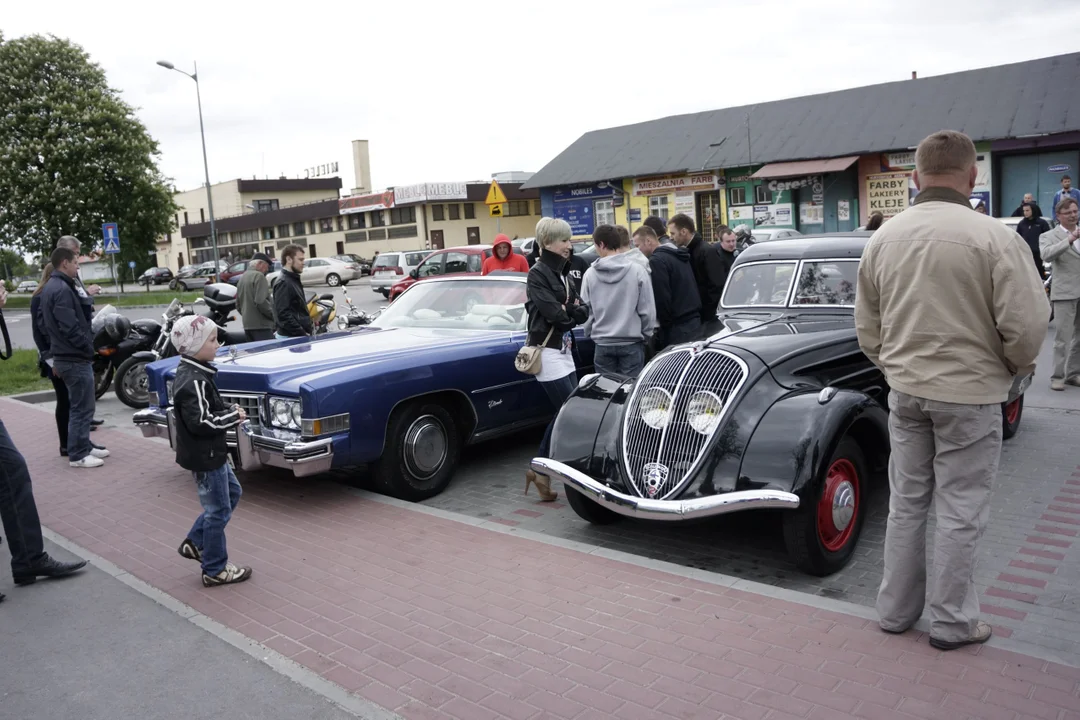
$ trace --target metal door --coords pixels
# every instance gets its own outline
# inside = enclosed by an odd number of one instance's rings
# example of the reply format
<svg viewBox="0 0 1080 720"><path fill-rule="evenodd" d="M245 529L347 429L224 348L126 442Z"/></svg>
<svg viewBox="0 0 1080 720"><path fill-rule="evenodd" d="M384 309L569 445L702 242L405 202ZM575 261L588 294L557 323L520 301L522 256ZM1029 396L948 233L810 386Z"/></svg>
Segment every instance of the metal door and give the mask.
<svg viewBox="0 0 1080 720"><path fill-rule="evenodd" d="M698 193L696 210L697 218L697 225L701 236L705 242L712 243L720 240L716 230L722 223L720 216L720 200L718 191Z"/></svg>
<svg viewBox="0 0 1080 720"><path fill-rule="evenodd" d="M468 245L475 245L480 244L480 227L469 227L467 230Z"/></svg>
<svg viewBox="0 0 1080 720"><path fill-rule="evenodd" d="M444 230L430 230L430 249L435 250L439 250L444 249Z"/></svg>

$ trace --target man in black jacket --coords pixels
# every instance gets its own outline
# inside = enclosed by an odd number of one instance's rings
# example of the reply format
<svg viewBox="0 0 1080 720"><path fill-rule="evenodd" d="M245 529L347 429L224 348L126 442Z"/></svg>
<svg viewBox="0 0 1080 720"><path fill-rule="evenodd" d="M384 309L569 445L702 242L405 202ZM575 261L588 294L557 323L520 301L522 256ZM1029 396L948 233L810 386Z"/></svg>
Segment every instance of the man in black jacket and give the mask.
<svg viewBox="0 0 1080 720"><path fill-rule="evenodd" d="M1037 204L1032 193L1026 193L1020 206L1012 213L1012 217L1025 217L1024 208L1025 205L1030 205L1032 208L1034 218L1037 219L1043 217L1043 213Z"/></svg>
<svg viewBox="0 0 1080 720"><path fill-rule="evenodd" d="M655 349L658 351L668 346L698 340L701 332L701 302L694 280L690 257L688 250L672 245L661 245L655 231L646 224L634 231L633 238L638 249L649 258L651 271L650 275L657 312L658 330L654 337Z"/></svg>
<svg viewBox="0 0 1080 720"><path fill-rule="evenodd" d="M686 249L690 256L690 261L701 304L701 321L707 323L714 319L726 277L719 277L709 262L709 257L714 251L695 230L694 221L687 215L678 213L669 220L668 229L675 245Z"/></svg>
<svg viewBox="0 0 1080 720"><path fill-rule="evenodd" d="M248 567L238 567L229 562L225 538L225 528L242 495L242 489L229 463L226 432L247 420L245 411L237 406L225 407L215 385L216 369L212 363L218 349L217 326L204 315L184 316L176 321L169 337L182 357L174 380L174 403L176 438L176 461L181 467L192 472L204 512L198 518L177 551L181 556L201 563L203 586L210 587L241 582L251 578L252 570Z"/></svg>
<svg viewBox="0 0 1080 720"><path fill-rule="evenodd" d="M41 316L52 355L54 373L62 379L68 390L70 407L67 451L71 468L100 468L109 450L94 448L89 435L95 407L95 379L92 365L94 354L92 330L75 283L79 267L77 254L64 247L58 247L50 257L54 270L41 295Z"/></svg>
<svg viewBox="0 0 1080 720"><path fill-rule="evenodd" d="M305 293L300 276L304 269L305 251L303 247L292 243L282 250L282 270L273 288L273 303L276 322L276 336L280 338L310 336L313 330L313 323L309 313Z"/></svg>

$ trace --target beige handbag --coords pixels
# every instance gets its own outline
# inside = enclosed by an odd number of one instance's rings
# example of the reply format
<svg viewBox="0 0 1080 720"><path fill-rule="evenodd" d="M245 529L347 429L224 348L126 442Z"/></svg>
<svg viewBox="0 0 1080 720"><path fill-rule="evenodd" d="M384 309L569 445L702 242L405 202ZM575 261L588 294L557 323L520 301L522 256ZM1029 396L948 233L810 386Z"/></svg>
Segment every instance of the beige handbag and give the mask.
<svg viewBox="0 0 1080 720"><path fill-rule="evenodd" d="M543 343L539 346L524 346L520 349L515 357L514 363L517 370L522 373L535 376L540 373L542 366L542 349L547 345L555 326L551 326Z"/></svg>

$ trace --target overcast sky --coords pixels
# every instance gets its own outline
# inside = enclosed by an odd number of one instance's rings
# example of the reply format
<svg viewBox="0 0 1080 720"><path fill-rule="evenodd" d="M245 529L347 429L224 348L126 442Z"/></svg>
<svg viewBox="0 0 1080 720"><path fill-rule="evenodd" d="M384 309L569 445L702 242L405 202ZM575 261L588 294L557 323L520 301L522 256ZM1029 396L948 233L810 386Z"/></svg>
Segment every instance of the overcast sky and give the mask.
<svg viewBox="0 0 1080 720"><path fill-rule="evenodd" d="M339 161L345 192L353 186L351 140L369 139L374 188L423 182L488 179L497 170L537 170L586 131L674 114L739 105L908 78L914 69L922 77L1080 50L1080 2L921 0L773 0L755 9L743 2L685 0L461 3L448 1L240 3L194 0L178 3L119 2L5 2L0 27L7 39L34 33L58 35L83 45L162 146L162 170L181 190L199 187L203 177L194 82L154 64L163 58L189 70L194 59L199 65L212 183L239 177L302 177L305 167Z"/></svg>

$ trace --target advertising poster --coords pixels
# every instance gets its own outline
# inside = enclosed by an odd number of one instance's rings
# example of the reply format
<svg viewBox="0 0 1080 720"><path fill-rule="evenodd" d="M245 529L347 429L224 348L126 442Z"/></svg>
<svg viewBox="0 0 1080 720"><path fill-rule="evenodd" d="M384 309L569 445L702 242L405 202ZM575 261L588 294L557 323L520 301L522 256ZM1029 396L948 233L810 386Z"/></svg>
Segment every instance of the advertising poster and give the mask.
<svg viewBox="0 0 1080 720"><path fill-rule="evenodd" d="M755 205L753 213L754 217L754 223L756 227L792 226L792 219L793 207L791 203L778 203L780 204L762 205Z"/></svg>
<svg viewBox="0 0 1080 720"><path fill-rule="evenodd" d="M754 207L747 205L745 206L728 206L728 224L732 227L741 222L754 222Z"/></svg>
<svg viewBox="0 0 1080 720"><path fill-rule="evenodd" d="M681 213L685 214L693 218L695 213L694 204L694 193L692 192L675 192L674 210L676 214Z"/></svg>
<svg viewBox="0 0 1080 720"><path fill-rule="evenodd" d="M810 203L800 203L800 225L812 225L823 224L824 217L823 210L823 206Z"/></svg>
<svg viewBox="0 0 1080 720"><path fill-rule="evenodd" d="M837 216L839 222L850 221L850 200L837 200Z"/></svg>
<svg viewBox="0 0 1080 720"><path fill-rule="evenodd" d="M867 187L868 211L871 215L876 212L881 212L886 219L890 218L898 214L908 207L910 202L909 192L910 176L907 172L894 172L867 176Z"/></svg>
<svg viewBox="0 0 1080 720"><path fill-rule="evenodd" d="M588 197L554 203L554 216L565 221L570 224L573 236L591 236L594 230L593 200Z"/></svg>

